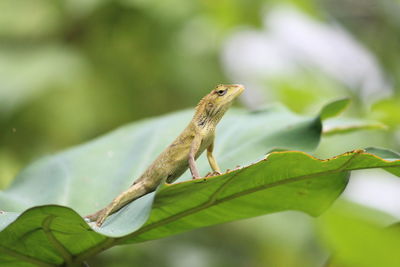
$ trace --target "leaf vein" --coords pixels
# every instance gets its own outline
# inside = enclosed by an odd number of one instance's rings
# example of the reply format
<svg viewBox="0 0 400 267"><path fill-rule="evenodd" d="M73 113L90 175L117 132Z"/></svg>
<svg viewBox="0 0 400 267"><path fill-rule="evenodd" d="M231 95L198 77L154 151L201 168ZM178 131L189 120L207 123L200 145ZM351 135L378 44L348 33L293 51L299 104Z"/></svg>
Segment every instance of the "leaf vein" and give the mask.
<svg viewBox="0 0 400 267"><path fill-rule="evenodd" d="M38 266L45 267L52 267L56 266L56 265L46 262L45 262L33 257L21 254L21 253L5 247L0 245L0 251L6 254L19 260L24 260L22 261L28 262L34 264Z"/></svg>
<svg viewBox="0 0 400 267"><path fill-rule="evenodd" d="M64 246L55 236L52 232L50 228L52 222L56 216L52 215L48 215L50 216L46 217L42 224L43 231L49 242L56 250L63 259L68 264L72 263L72 256L70 252Z"/></svg>

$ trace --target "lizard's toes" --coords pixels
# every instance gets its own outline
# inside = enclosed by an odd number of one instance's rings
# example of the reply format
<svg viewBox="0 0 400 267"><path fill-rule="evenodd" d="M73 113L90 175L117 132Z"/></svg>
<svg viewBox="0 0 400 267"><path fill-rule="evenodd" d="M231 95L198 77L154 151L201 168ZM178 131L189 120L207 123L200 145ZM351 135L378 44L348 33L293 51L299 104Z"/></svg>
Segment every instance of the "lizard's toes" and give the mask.
<svg viewBox="0 0 400 267"><path fill-rule="evenodd" d="M97 213L95 214L88 215L84 217L84 220L87 222L91 222L96 221L97 217L96 215L97 215Z"/></svg>
<svg viewBox="0 0 400 267"><path fill-rule="evenodd" d="M209 172L206 176L206 177L210 177L215 176L223 174L217 171L213 171L215 172Z"/></svg>
<svg viewBox="0 0 400 267"><path fill-rule="evenodd" d="M104 222L106 217L105 216L101 216L96 222L96 225L99 227L101 227Z"/></svg>
<svg viewBox="0 0 400 267"><path fill-rule="evenodd" d="M84 219L86 222L95 222L96 220L96 223L99 219L104 213L104 209L102 209L92 214L85 216Z"/></svg>
<svg viewBox="0 0 400 267"><path fill-rule="evenodd" d="M101 227L104 222L108 216L109 215L109 211L107 209L103 209L98 215L97 219L96 220L96 225L99 227Z"/></svg>

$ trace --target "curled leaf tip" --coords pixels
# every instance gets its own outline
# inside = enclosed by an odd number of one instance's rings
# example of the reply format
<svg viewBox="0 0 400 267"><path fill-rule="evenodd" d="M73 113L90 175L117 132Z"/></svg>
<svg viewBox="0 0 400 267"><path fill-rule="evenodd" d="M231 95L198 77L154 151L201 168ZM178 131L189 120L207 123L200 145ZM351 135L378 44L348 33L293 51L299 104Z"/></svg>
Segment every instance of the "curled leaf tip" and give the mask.
<svg viewBox="0 0 400 267"><path fill-rule="evenodd" d="M321 120L326 120L326 119L334 117L338 115L345 110L348 106L351 100L348 98L342 98L344 99L339 99L332 102L328 104L323 107L320 113L320 116Z"/></svg>

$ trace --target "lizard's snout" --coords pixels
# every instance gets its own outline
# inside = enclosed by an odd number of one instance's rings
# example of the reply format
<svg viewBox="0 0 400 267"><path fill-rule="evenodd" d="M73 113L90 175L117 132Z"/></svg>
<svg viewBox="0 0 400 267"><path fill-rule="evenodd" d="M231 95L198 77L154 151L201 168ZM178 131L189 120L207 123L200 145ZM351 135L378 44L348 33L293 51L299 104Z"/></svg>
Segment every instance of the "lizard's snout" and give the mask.
<svg viewBox="0 0 400 267"><path fill-rule="evenodd" d="M244 91L245 87L243 85L239 84L232 84L231 87L235 88L238 92L240 94Z"/></svg>

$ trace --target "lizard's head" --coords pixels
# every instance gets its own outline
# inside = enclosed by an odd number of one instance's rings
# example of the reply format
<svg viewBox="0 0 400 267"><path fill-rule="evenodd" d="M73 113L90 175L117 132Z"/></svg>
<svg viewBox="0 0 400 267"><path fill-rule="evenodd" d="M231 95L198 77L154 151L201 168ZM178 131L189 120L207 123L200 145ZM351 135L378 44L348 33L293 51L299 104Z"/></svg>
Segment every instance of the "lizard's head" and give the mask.
<svg viewBox="0 0 400 267"><path fill-rule="evenodd" d="M237 84L230 85L219 85L201 100L197 108L197 114L201 117L199 121L199 125L204 124L207 122L212 122L217 123L222 117L237 96L238 97L244 90L244 86Z"/></svg>
<svg viewBox="0 0 400 267"><path fill-rule="evenodd" d="M226 85L220 84L222 85L219 85L208 95L210 99L209 103L211 103L217 106L221 106L230 105L236 97L240 95L244 90L244 86L238 84Z"/></svg>

